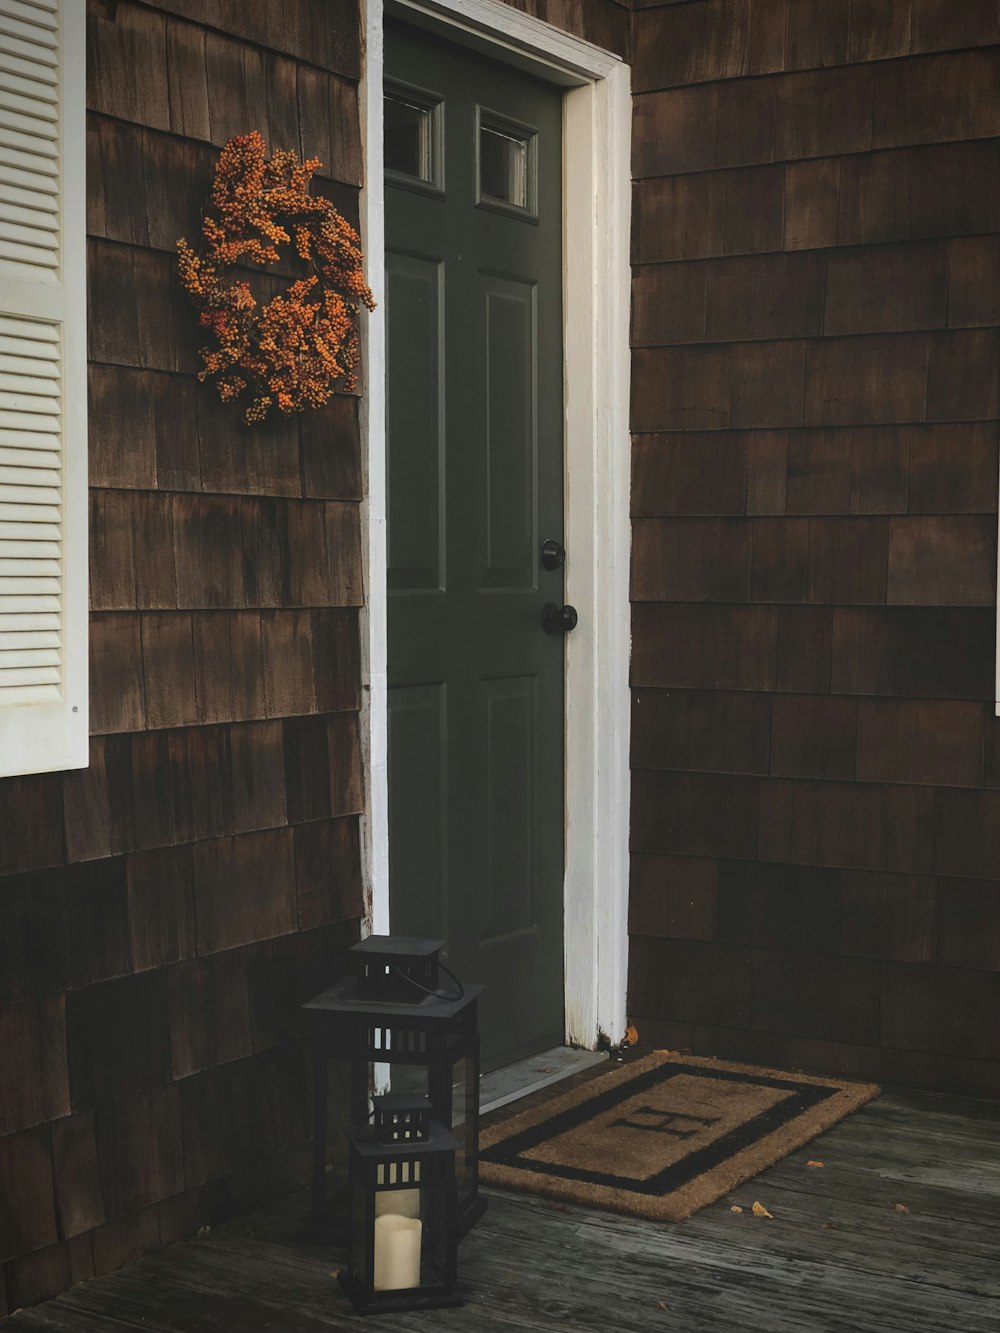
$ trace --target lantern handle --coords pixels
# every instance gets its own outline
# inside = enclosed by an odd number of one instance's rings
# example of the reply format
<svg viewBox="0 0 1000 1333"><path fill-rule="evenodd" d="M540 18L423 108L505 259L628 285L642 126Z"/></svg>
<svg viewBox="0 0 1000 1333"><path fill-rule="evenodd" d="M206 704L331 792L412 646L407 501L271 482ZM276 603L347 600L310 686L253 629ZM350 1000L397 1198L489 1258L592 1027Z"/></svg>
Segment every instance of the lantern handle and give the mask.
<svg viewBox="0 0 1000 1333"><path fill-rule="evenodd" d="M457 1002L463 1000L465 993L464 986L443 962L438 961L438 967L448 975L458 988L457 994L449 994L440 990L434 990L427 987L397 967L395 969L398 975L419 990L430 996L452 1002Z"/></svg>

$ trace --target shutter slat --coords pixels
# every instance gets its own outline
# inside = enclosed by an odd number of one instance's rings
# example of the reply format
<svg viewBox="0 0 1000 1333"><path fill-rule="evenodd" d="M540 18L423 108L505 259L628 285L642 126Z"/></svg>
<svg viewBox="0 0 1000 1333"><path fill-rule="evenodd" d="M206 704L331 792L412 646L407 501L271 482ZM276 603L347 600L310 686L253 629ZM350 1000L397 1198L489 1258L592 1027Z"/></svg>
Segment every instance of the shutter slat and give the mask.
<svg viewBox="0 0 1000 1333"><path fill-rule="evenodd" d="M14 20L30 25L34 29L40 29L52 36L57 30L57 4L43 0L0 0L0 25L6 26L9 21Z"/></svg>
<svg viewBox="0 0 1000 1333"><path fill-rule="evenodd" d="M58 223L56 199L49 199L51 213L45 216L40 215L35 207L35 199L39 196L26 192L24 198L16 198L14 192L8 189L0 199L0 220L7 226L15 226L37 228L43 223L50 224L53 230L57 229Z"/></svg>
<svg viewBox="0 0 1000 1333"><path fill-rule="evenodd" d="M59 347L44 342L39 339L5 337L0 334L0 363L4 368L21 369L12 364L16 360L44 361L59 374Z"/></svg>
<svg viewBox="0 0 1000 1333"><path fill-rule="evenodd" d="M49 52L58 52L58 34L50 28L46 28L32 22L26 22L19 16L12 16L5 10L0 10L0 34L6 46L13 47L13 38L23 42L30 47L37 47Z"/></svg>
<svg viewBox="0 0 1000 1333"><path fill-rule="evenodd" d="M61 521L61 508L57 505L38 505L34 506L0 503L0 534L9 538L23 534L12 530L23 525L31 525L34 530L41 524L58 525Z"/></svg>
<svg viewBox="0 0 1000 1333"><path fill-rule="evenodd" d="M55 653L55 662L50 657L44 667L59 667L59 652L60 646L59 635L55 635L47 629L37 629L37 631L26 631L19 633L6 633L0 636L0 667L28 667L32 663L16 662L4 658L4 653L23 652L40 652Z"/></svg>
<svg viewBox="0 0 1000 1333"><path fill-rule="evenodd" d="M57 596L31 592L24 594L0 593L0 615L5 616L9 615L15 619L27 617L54 617L59 623L60 602Z"/></svg>
<svg viewBox="0 0 1000 1333"><path fill-rule="evenodd" d="M61 543L57 540L32 540L30 551L26 551L23 542L14 540L8 541L0 539L0 557L14 559L22 559L27 555L38 558L59 559L62 553Z"/></svg>
<svg viewBox="0 0 1000 1333"><path fill-rule="evenodd" d="M47 321L33 320L16 316L0 315L0 340L14 339L13 349L29 344L33 347L37 344L60 344L59 328ZM0 353L11 350L0 342ZM41 350L32 352L33 355L42 355Z"/></svg>
<svg viewBox="0 0 1000 1333"><path fill-rule="evenodd" d="M59 435L45 435L45 431L39 431L36 436L30 431L0 431L0 442L6 449L17 449L24 453L56 453L59 449ZM39 467L38 463L32 463L32 467Z"/></svg>
<svg viewBox="0 0 1000 1333"><path fill-rule="evenodd" d="M14 686L36 686L44 684L49 684L58 687L60 679L60 672L58 667L35 666L36 667L18 668L10 670L0 670L0 690Z"/></svg>
<svg viewBox="0 0 1000 1333"><path fill-rule="evenodd" d="M57 126L40 125L32 116L21 116L0 108L0 124L3 128L4 149L9 152L16 151L27 155L29 160L40 159L34 169L47 175L57 169L58 149Z"/></svg>
<svg viewBox="0 0 1000 1333"><path fill-rule="evenodd" d="M58 226L59 199L55 191L44 192L37 189L18 186L9 179L4 182L3 203L5 208L12 209L16 206L20 212L27 214L31 220L37 218L38 222Z"/></svg>
<svg viewBox="0 0 1000 1333"><path fill-rule="evenodd" d="M36 26L50 30L57 30L60 4L60 0L0 0L0 13L19 18Z"/></svg>
<svg viewBox="0 0 1000 1333"><path fill-rule="evenodd" d="M5 93L13 94L38 101L39 105L53 108L54 114L58 117L58 87L56 81L40 82L37 78L25 76L0 50L0 70Z"/></svg>
<svg viewBox="0 0 1000 1333"><path fill-rule="evenodd" d="M53 635L51 629L24 630L0 634L0 661L3 660L4 653L54 651L59 654L60 644L59 635ZM4 663L5 667L25 667L26 663ZM56 668L60 660L56 658Z"/></svg>
<svg viewBox="0 0 1000 1333"><path fill-rule="evenodd" d="M11 114L30 117L34 124L35 132L41 133L46 131L47 127L52 127L53 132L58 132L58 118L56 106L48 101L30 93L15 91L6 79L0 89L0 108Z"/></svg>
<svg viewBox="0 0 1000 1333"><path fill-rule="evenodd" d="M31 597L47 595L58 597L61 593L61 580L57 578L28 577L22 578L11 576L0 576L0 603L4 597Z"/></svg>
<svg viewBox="0 0 1000 1333"><path fill-rule="evenodd" d="M53 543L59 544L62 538L61 527L55 523L33 523L28 522L20 524L0 523L0 541L7 543L18 542L21 553L26 555L34 553L26 549L24 544ZM12 555L13 551L7 551L6 555Z"/></svg>
<svg viewBox="0 0 1000 1333"><path fill-rule="evenodd" d="M35 140L21 142L25 136L11 135L0 141L0 163L5 163L29 176L49 178L52 182L53 188L58 188L56 179L58 165L56 152L39 153Z"/></svg>
<svg viewBox="0 0 1000 1333"><path fill-rule="evenodd" d="M0 148L0 181L3 185L4 193L10 198L19 197L23 203L27 200L30 205L35 197L38 201L37 206L45 216L58 210L58 180L54 174L42 174L21 168L14 164L5 162L2 148Z"/></svg>
<svg viewBox="0 0 1000 1333"><path fill-rule="evenodd" d="M44 100L58 105L59 89L57 71L0 47L0 70L7 85L28 95L36 95Z"/></svg>
<svg viewBox="0 0 1000 1333"><path fill-rule="evenodd" d="M0 557L0 576L58 578L61 572L60 559L38 559L22 556L13 559Z"/></svg>
<svg viewBox="0 0 1000 1333"><path fill-rule="evenodd" d="M46 42L43 32L27 29L27 37L10 34L11 21L3 18L0 22L0 32L5 63L10 62L16 72L41 80L46 78L50 81L58 74L58 42Z"/></svg>
<svg viewBox="0 0 1000 1333"><path fill-rule="evenodd" d="M24 395L43 398L59 397L58 381L26 375L15 370L0 370L0 391L14 395Z"/></svg>
<svg viewBox="0 0 1000 1333"><path fill-rule="evenodd" d="M10 616L4 616L4 631L0 638L9 647L14 648L25 647L20 642L20 636L28 636L34 641L39 641L39 648L53 647L61 642L59 635L59 616L21 616L12 611Z"/></svg>
<svg viewBox="0 0 1000 1333"><path fill-rule="evenodd" d="M38 219L29 227L5 221L1 242L3 254L11 254L11 246L26 247L35 250L45 250L57 252L59 247L58 232L53 220L52 226L43 226ZM47 262L52 263L54 259L50 256Z"/></svg>
<svg viewBox="0 0 1000 1333"><path fill-rule="evenodd" d="M11 485L17 487L37 486L52 487L54 479L50 470L21 467L13 467L0 465L0 486Z"/></svg>
<svg viewBox="0 0 1000 1333"><path fill-rule="evenodd" d="M59 349L38 342L32 343L26 341L19 343L16 353L6 349L13 340L0 337L0 361L5 373L25 373L41 375L47 378L59 378Z"/></svg>
<svg viewBox="0 0 1000 1333"><path fill-rule="evenodd" d="M7 363L0 370L0 395L11 396L16 405L22 406L17 400L24 399L31 408L33 404L29 400L36 399L40 411L52 412L52 404L42 400L49 399L59 399L59 381L34 375L21 375L20 368Z"/></svg>
<svg viewBox="0 0 1000 1333"><path fill-rule="evenodd" d="M8 649L0 642L0 672L14 668L49 667L59 668L59 648L14 648ZM0 635L0 640L5 636Z"/></svg>
<svg viewBox="0 0 1000 1333"><path fill-rule="evenodd" d="M4 634L11 635L18 633L42 633L53 632L53 640L60 642L58 632L60 628L60 622L58 614L37 612L33 613L19 612L6 613L3 618Z"/></svg>
<svg viewBox="0 0 1000 1333"><path fill-rule="evenodd" d="M26 411L12 410L0 402L0 434L7 430L32 432L33 431L58 434L60 427L60 419L50 414L42 415Z"/></svg>
<svg viewBox="0 0 1000 1333"><path fill-rule="evenodd" d="M0 524L0 538L6 542L30 543L34 544L50 542L59 543L62 537L61 530L58 524L43 523L25 523L21 524ZM30 554L23 546L24 554Z"/></svg>
<svg viewBox="0 0 1000 1333"><path fill-rule="evenodd" d="M0 239L0 270L12 277L29 278L38 282L50 281L58 265L56 256L39 248L9 244Z"/></svg>
<svg viewBox="0 0 1000 1333"><path fill-rule="evenodd" d="M60 492L50 486L18 486L0 483L0 501L8 503L20 502L30 505L55 505L59 504Z"/></svg>
<svg viewBox="0 0 1000 1333"><path fill-rule="evenodd" d="M57 452L53 451L32 450L7 447L0 441L0 465L5 465L13 467L22 467L57 469L61 466L60 458Z"/></svg>
<svg viewBox="0 0 1000 1333"><path fill-rule="evenodd" d="M28 0L0 0L0 14L7 15L21 19L34 25L52 31L57 31L57 13L53 5L47 4L32 3Z"/></svg>
<svg viewBox="0 0 1000 1333"><path fill-rule="evenodd" d="M3 358L11 373L39 377L47 379L57 379L59 375L59 367L55 360L48 360L29 355L10 355Z"/></svg>
<svg viewBox="0 0 1000 1333"><path fill-rule="evenodd" d="M37 143L45 156L54 158L58 156L58 122L54 119L39 119L32 105L27 111L20 111L8 105L5 99L0 94L0 125L5 127L9 142L14 136L25 141L17 144L20 148L28 148Z"/></svg>

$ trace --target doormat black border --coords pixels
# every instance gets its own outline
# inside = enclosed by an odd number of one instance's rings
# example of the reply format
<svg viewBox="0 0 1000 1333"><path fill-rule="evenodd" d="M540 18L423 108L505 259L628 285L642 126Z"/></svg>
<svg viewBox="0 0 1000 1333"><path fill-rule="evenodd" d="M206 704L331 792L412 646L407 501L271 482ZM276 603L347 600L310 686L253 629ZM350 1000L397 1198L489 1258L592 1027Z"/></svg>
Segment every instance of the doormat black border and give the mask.
<svg viewBox="0 0 1000 1333"><path fill-rule="evenodd" d="M480 1161L541 1174L658 1197L677 1189L838 1093L840 1087L809 1084L796 1080L792 1074L785 1079L765 1074L758 1075L699 1065L673 1062L654 1068L482 1150ZM794 1092L793 1096L754 1116L711 1143L653 1176L643 1179L534 1161L522 1156L542 1143L586 1123L632 1095L644 1092L681 1074Z"/></svg>

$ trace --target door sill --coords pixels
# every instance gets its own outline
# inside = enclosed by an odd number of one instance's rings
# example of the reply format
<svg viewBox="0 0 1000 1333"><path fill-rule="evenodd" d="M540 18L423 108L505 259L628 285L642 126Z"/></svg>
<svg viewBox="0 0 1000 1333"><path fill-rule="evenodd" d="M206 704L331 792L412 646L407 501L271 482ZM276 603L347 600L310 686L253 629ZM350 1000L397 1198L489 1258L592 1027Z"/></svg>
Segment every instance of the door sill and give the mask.
<svg viewBox="0 0 1000 1333"><path fill-rule="evenodd" d="M480 1115L485 1114L525 1097L562 1080L608 1060L607 1052L597 1052L561 1046L531 1056L483 1075L480 1082Z"/></svg>

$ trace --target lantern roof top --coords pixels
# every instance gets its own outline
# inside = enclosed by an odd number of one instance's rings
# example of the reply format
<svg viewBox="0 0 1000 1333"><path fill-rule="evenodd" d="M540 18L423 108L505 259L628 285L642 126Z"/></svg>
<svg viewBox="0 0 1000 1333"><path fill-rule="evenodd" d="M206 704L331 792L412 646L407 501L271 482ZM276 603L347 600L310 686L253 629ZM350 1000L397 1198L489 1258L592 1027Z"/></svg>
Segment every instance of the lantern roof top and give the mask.
<svg viewBox="0 0 1000 1333"><path fill-rule="evenodd" d="M372 954L381 955L388 954L421 957L432 955L445 947L446 941L442 939L415 937L388 934L390 935L371 935L352 946L349 952L356 954Z"/></svg>
<svg viewBox="0 0 1000 1333"><path fill-rule="evenodd" d="M417 1139L383 1140L375 1137L372 1126L363 1126L359 1129L350 1131L348 1136L352 1146L361 1156L366 1158L413 1157L422 1153L458 1150L460 1143L449 1129L436 1120L430 1120L428 1131L428 1138L421 1140Z"/></svg>
<svg viewBox="0 0 1000 1333"><path fill-rule="evenodd" d="M448 1021L453 1019L471 1004L475 1002L485 989L483 985L466 985L460 999L429 995L415 1002L366 1000L357 998L357 978L353 975L345 978L303 1005L306 1010L347 1014L368 1014L377 1019L412 1019L417 1015L421 1021Z"/></svg>

